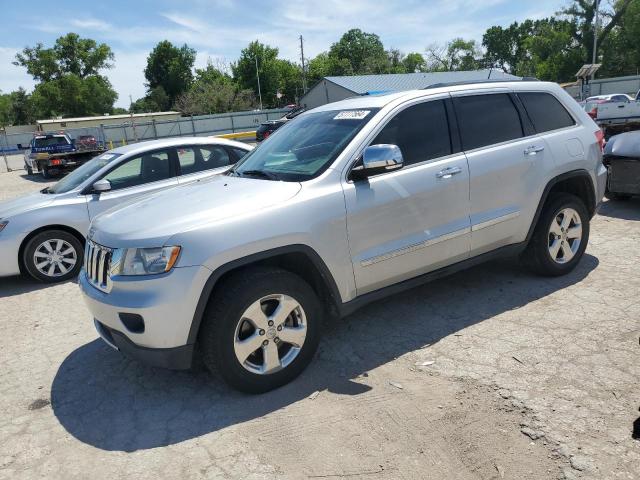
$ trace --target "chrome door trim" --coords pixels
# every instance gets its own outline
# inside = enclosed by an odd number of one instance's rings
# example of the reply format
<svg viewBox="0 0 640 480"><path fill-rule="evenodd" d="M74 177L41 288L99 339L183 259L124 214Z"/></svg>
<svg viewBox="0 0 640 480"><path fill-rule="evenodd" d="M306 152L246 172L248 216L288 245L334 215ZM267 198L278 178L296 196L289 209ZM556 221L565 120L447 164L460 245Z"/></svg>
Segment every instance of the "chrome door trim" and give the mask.
<svg viewBox="0 0 640 480"><path fill-rule="evenodd" d="M397 249L393 250L389 252L364 259L359 263L363 267L370 266L374 264L425 248L442 242L456 238L471 232L471 228L465 226L465 228L432 238Z"/></svg>
<svg viewBox="0 0 640 480"><path fill-rule="evenodd" d="M520 216L520 211L517 211L504 215L482 222L475 224L470 227L472 232L484 229L485 228L490 227L503 222L516 218Z"/></svg>

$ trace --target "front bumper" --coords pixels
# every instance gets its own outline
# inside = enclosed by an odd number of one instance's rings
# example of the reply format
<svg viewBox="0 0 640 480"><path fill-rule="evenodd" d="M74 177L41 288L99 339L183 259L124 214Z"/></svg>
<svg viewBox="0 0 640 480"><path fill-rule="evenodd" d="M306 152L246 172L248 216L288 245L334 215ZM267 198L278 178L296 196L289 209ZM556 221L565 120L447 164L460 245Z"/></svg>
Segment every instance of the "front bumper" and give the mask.
<svg viewBox="0 0 640 480"><path fill-rule="evenodd" d="M94 319L94 324L99 335L108 345L115 349L120 351L125 355L148 365L158 367L176 370L185 370L190 368L192 364L194 347L193 345L186 345L179 347L162 349L141 347L132 342L127 336L116 330L110 328Z"/></svg>
<svg viewBox="0 0 640 480"><path fill-rule="evenodd" d="M19 258L19 248L25 235L12 234L8 231L11 227L10 223L0 234L0 277L17 275L21 274L20 270L18 256Z"/></svg>
<svg viewBox="0 0 640 480"><path fill-rule="evenodd" d="M90 283L84 270L79 274L79 285L86 303L95 321L96 328L105 341L122 352L146 363L167 368L180 369L190 367L193 345L189 343L188 338L196 307L205 284L211 273L205 266L175 268L169 273L155 276L139 277L113 277L111 291L106 293L96 288ZM141 316L145 324L142 329L129 329L122 319L124 314Z"/></svg>

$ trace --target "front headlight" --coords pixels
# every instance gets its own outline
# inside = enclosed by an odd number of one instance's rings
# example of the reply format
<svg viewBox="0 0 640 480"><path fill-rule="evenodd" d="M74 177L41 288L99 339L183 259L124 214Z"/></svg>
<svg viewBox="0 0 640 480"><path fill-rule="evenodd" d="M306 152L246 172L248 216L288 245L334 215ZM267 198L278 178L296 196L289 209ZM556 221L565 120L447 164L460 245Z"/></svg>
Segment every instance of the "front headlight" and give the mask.
<svg viewBox="0 0 640 480"><path fill-rule="evenodd" d="M127 276L138 275L150 275L164 273L170 271L173 267L179 255L181 247L177 246L165 246L167 247L147 248L136 248L120 249L114 254L114 258L119 264L112 267L112 274Z"/></svg>

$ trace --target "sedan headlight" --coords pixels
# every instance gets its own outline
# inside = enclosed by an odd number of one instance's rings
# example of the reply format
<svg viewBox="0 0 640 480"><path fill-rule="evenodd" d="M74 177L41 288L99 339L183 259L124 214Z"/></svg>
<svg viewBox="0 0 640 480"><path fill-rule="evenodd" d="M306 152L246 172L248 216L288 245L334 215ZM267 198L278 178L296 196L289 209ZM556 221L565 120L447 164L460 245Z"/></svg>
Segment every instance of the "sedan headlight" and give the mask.
<svg viewBox="0 0 640 480"><path fill-rule="evenodd" d="M119 261L119 265L112 266L112 273L125 276L161 274L170 271L173 267L179 255L181 248L178 246L165 246L167 247L147 248L136 248L120 249L113 257Z"/></svg>

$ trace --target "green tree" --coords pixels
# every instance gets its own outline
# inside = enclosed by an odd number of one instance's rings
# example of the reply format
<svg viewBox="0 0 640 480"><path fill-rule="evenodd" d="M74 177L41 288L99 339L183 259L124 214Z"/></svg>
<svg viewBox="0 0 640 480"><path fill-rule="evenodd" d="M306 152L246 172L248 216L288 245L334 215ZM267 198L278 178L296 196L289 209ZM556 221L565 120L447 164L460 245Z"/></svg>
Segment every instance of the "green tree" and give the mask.
<svg viewBox="0 0 640 480"><path fill-rule="evenodd" d="M82 38L73 32L58 38L52 48L45 48L40 42L34 47L27 47L16 55L15 65L22 66L38 81L30 98L27 99L26 92L18 90L14 95L15 121L20 122L31 119L34 115L41 118L56 116L79 116L103 114L112 112L117 95L107 78L99 73L102 69L111 69L114 56L110 48L105 44L97 44L94 40Z"/></svg>
<svg viewBox="0 0 640 480"><path fill-rule="evenodd" d="M359 29L352 29L343 34L339 41L333 44L327 54L334 59L333 67L339 67L330 74L334 75L339 75L380 73L381 66L388 65L387 56L380 38L376 34L364 32ZM345 68L348 64L351 69Z"/></svg>
<svg viewBox="0 0 640 480"><path fill-rule="evenodd" d="M252 89L240 89L230 76L208 63L207 68L196 70L196 77L191 88L177 99L175 106L177 110L186 115L197 115L246 110L255 107L255 97Z"/></svg>
<svg viewBox="0 0 640 480"><path fill-rule="evenodd" d="M18 89L10 94L11 114L11 121L13 125L24 125L33 123L36 119L33 114L33 110L31 97L24 88L20 87Z"/></svg>
<svg viewBox="0 0 640 480"><path fill-rule="evenodd" d="M480 53L475 41L473 40L466 41L461 38L456 38L442 45L438 44L433 44L426 48L427 58L427 69L431 71L475 70L481 67Z"/></svg>
<svg viewBox="0 0 640 480"><path fill-rule="evenodd" d="M37 43L35 47L27 47L17 54L13 65L25 67L30 75L37 81L48 81L59 78L67 74L72 74L82 79L99 75L100 70L112 68L114 55L109 46L103 43L98 45L94 39L82 38L77 33L70 33L58 38L52 48L45 48L42 43Z"/></svg>
<svg viewBox="0 0 640 480"><path fill-rule="evenodd" d="M261 93L263 106L269 108L296 101L301 92L302 76L301 68L292 62L278 58L278 49L261 43L256 40L243 49L237 62L230 65L233 73L233 78L237 83L240 90L252 90L256 97ZM258 92L258 81L256 73L256 63L260 78L260 92ZM283 98L276 98L279 92Z"/></svg>
<svg viewBox="0 0 640 480"><path fill-rule="evenodd" d="M178 96L188 90L193 80L193 66L195 62L196 51L185 44L179 48L166 40L158 43L150 53L147 59L147 64L144 72L150 96L155 92L157 97L162 96L159 92L164 92L169 100L162 109L169 109Z"/></svg>
<svg viewBox="0 0 640 480"><path fill-rule="evenodd" d="M11 101L10 94L2 94L0 91L0 128L12 124L11 111Z"/></svg>
<svg viewBox="0 0 640 480"><path fill-rule="evenodd" d="M585 63L591 63L593 54L594 29L596 5L599 5L600 17L600 29L598 33L598 45L604 45L612 31L622 22L624 15L632 0L618 0L609 5L605 2L594 0L572 0L571 4L560 12L576 25L574 34L574 38L582 49L583 55L581 60Z"/></svg>
<svg viewBox="0 0 640 480"><path fill-rule="evenodd" d="M404 68L407 73L411 73L424 72L426 69L426 63L424 57L419 53L412 52L406 55L402 61Z"/></svg>

